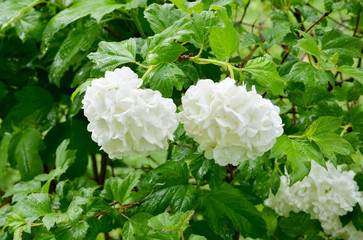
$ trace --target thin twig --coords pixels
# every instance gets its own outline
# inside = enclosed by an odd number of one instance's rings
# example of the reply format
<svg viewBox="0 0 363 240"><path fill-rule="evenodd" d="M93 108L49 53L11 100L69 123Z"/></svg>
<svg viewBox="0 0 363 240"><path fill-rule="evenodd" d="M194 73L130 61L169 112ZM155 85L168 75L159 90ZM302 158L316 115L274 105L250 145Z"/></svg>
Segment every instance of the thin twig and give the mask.
<svg viewBox="0 0 363 240"><path fill-rule="evenodd" d="M0 209L7 204L11 202L12 198L10 197L5 198L5 201L0 204Z"/></svg>
<svg viewBox="0 0 363 240"><path fill-rule="evenodd" d="M91 154L92 163L92 167L94 176L94 182L95 180L98 184L99 181L98 170L96 158L95 154Z"/></svg>
<svg viewBox="0 0 363 240"><path fill-rule="evenodd" d="M311 25L304 31L307 33L318 23L323 19L330 14L329 12L325 12L324 14ZM289 54L289 50L287 50L283 56L280 62L280 64L283 64L284 62L287 58ZM300 38L304 37L301 34Z"/></svg>
<svg viewBox="0 0 363 240"><path fill-rule="evenodd" d="M355 27L353 36L355 37L356 36L359 24L360 20L361 12L361 10L357 16L356 26Z"/></svg>
<svg viewBox="0 0 363 240"><path fill-rule="evenodd" d="M318 19L309 27L304 31L307 33L318 23L323 19L330 14L330 12L326 12Z"/></svg>
<svg viewBox="0 0 363 240"><path fill-rule="evenodd" d="M247 12L247 10L249 6L251 1L249 0L245 6L243 14L239 22L242 23L245 16Z"/></svg>
<svg viewBox="0 0 363 240"><path fill-rule="evenodd" d="M174 142L171 144L175 145L187 148L191 149L195 149L191 146L182 144Z"/></svg>
<svg viewBox="0 0 363 240"><path fill-rule="evenodd" d="M112 27L108 25L104 25L103 28L117 39L117 40L122 41L123 39Z"/></svg>
<svg viewBox="0 0 363 240"><path fill-rule="evenodd" d="M101 185L103 185L105 181L107 169L107 166L108 158L107 154L103 154L105 155L102 155L101 164L101 171L99 176L99 180L98 184Z"/></svg>
<svg viewBox="0 0 363 240"><path fill-rule="evenodd" d="M255 45L255 46L250 53L243 61L241 64L241 67L243 67L253 55L256 50L258 49L259 45Z"/></svg>
<svg viewBox="0 0 363 240"><path fill-rule="evenodd" d="M163 182L165 183L158 183L154 185L152 191L144 198L138 201L131 204L126 204L119 207L116 207L116 209L120 209L121 210L127 208L129 208L139 205L145 201L152 195L155 190L157 186L165 185L167 183Z"/></svg>

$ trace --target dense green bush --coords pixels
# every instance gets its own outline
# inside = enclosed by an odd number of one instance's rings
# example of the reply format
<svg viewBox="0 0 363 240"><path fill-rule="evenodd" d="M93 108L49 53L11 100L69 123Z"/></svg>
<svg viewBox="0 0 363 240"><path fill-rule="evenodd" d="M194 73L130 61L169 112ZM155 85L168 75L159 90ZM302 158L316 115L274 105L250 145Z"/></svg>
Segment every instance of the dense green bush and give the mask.
<svg viewBox="0 0 363 240"><path fill-rule="evenodd" d="M362 198L363 176L363 98L362 41L363 31L362 2L358 0L332 0L316 1L294 0L259 0L192 1L174 0L170 2L145 0L0 0L0 239L192 239L242 239L246 238L275 239L361 239L363 228ZM228 77L236 80L236 84L251 90L254 85L258 93L279 107L284 131L271 149L255 159L240 159L237 165L222 166L212 159L207 159L199 142L179 124L173 140L169 140L167 149L149 154L110 159L91 138L91 133L87 130L88 120L84 115L82 100L93 79L103 78L106 71L113 71L124 66L131 68L143 81L142 89L151 89L174 101L178 112L183 111L182 96L201 79L211 79L218 82ZM284 196L282 190L300 192L303 184L313 184L301 192L296 204L305 202L307 207L295 205L288 195L277 200L287 214L282 213L271 202L274 197ZM327 188L322 192L315 193L314 183L320 190L319 179L319 175ZM329 204L336 206L347 205L342 213L335 213ZM320 203L329 210L318 213L312 205ZM332 231L325 224L331 220L338 224ZM314 198L314 194L331 196L324 200ZM255 141L243 135L241 141ZM251 102L243 106L247 109L256 103ZM217 124L215 132L224 128ZM118 132L117 126L109 131ZM322 220L323 215L332 217ZM209 150L218 146L209 146Z"/></svg>

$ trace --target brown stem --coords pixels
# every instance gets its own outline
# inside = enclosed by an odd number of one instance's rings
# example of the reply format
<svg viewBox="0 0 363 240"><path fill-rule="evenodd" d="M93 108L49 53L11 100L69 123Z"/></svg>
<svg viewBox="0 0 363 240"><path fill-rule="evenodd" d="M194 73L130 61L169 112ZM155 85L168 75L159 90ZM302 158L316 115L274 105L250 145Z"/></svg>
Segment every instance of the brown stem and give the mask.
<svg viewBox="0 0 363 240"><path fill-rule="evenodd" d="M117 39L120 41L124 40L123 39L112 27L108 25L104 25L103 28Z"/></svg>
<svg viewBox="0 0 363 240"><path fill-rule="evenodd" d="M324 14L311 25L304 31L307 33L318 23L323 19L331 13L329 12L325 12ZM284 62L287 58L289 54L289 50L287 50L283 56L280 62L280 64L283 64ZM304 36L300 36L301 39Z"/></svg>
<svg viewBox="0 0 363 240"><path fill-rule="evenodd" d="M114 168L114 164L112 159L110 159L111 173L113 178L114 176L115 178Z"/></svg>
<svg viewBox="0 0 363 240"><path fill-rule="evenodd" d="M233 179L235 174L239 171L236 166L231 165L233 164L228 164L226 167L227 175L223 180L223 182L227 182L228 184L232 184Z"/></svg>
<svg viewBox="0 0 363 240"><path fill-rule="evenodd" d="M233 236L233 240L238 240L240 235L240 233L236 231L235 230L235 235Z"/></svg>
<svg viewBox="0 0 363 240"><path fill-rule="evenodd" d="M320 18L315 21L312 25L308 27L305 31L307 33L318 23L323 19L331 13L329 12L325 12Z"/></svg>
<svg viewBox="0 0 363 240"><path fill-rule="evenodd" d="M292 107L291 109L292 111L293 123L294 127L297 123L296 108L294 103L292 103Z"/></svg>
<svg viewBox="0 0 363 240"><path fill-rule="evenodd" d="M357 33L360 20L361 12L362 11L360 11L357 16L356 26L355 27L353 36L355 37Z"/></svg>
<svg viewBox="0 0 363 240"><path fill-rule="evenodd" d="M259 46L260 45L255 45L255 46L250 53L243 61L241 64L241 67L243 67L253 55L255 51L256 51Z"/></svg>
<svg viewBox="0 0 363 240"><path fill-rule="evenodd" d="M289 54L289 50L287 49L280 62L280 65L284 63L284 62L287 58Z"/></svg>
<svg viewBox="0 0 363 240"><path fill-rule="evenodd" d="M349 77L349 78L338 81L335 82L335 86L340 86L341 87L344 82L352 82L355 80L351 77Z"/></svg>
<svg viewBox="0 0 363 240"><path fill-rule="evenodd" d="M312 8L318 12L320 13L324 13L322 11L316 8L309 3L306 3L306 5ZM330 20L336 23L337 24L339 24L339 22L333 18L329 16L328 15L329 20ZM342 25L345 27L343 28L348 28L350 27L346 25Z"/></svg>
<svg viewBox="0 0 363 240"><path fill-rule="evenodd" d="M158 183L154 185L152 191L144 198L138 201L131 204L126 204L119 207L116 207L116 209L120 209L131 208L137 205L139 205L145 201L152 195L155 190L156 187L161 185L165 185L167 183L163 182L165 183Z"/></svg>
<svg viewBox="0 0 363 240"><path fill-rule="evenodd" d="M298 22L299 23L301 24L301 30L304 31L305 31L305 26L303 25L302 16L301 18L301 13L298 8L295 8L295 12L293 12L294 15Z"/></svg>
<svg viewBox="0 0 363 240"><path fill-rule="evenodd" d="M191 149L195 149L191 146L182 144L174 142L171 144L175 145L187 148Z"/></svg>
<svg viewBox="0 0 363 240"><path fill-rule="evenodd" d="M99 178L99 182L98 183L99 185L103 185L105 181L106 176L107 168L108 157L107 154L103 154L105 155L102 155L101 164L101 170Z"/></svg>
<svg viewBox="0 0 363 240"><path fill-rule="evenodd" d="M13 197L9 197L5 198L5 201L0 204L0 209L7 204L11 202L12 198Z"/></svg>
<svg viewBox="0 0 363 240"><path fill-rule="evenodd" d="M92 163L92 167L94 176L94 182L95 180L98 184L99 181L98 170L96 158L95 154L91 154Z"/></svg>
<svg viewBox="0 0 363 240"><path fill-rule="evenodd" d="M245 6L243 14L239 22L242 23L245 16L248 8L250 4L251 1L249 0Z"/></svg>

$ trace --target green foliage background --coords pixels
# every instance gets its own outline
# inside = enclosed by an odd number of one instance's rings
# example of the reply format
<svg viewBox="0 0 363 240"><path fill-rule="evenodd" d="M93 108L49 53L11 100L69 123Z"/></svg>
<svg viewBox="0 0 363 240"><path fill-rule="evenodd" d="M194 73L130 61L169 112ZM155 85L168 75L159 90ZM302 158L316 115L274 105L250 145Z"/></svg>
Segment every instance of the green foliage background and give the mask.
<svg viewBox="0 0 363 240"><path fill-rule="evenodd" d="M279 217L262 203L271 191L275 193L278 189L281 174L287 169L293 183L302 179L310 172L310 158L323 166L329 160L357 173L355 178L361 190L363 185L363 98L362 42L363 30L362 3L357 0L340 1L336 0L312 1L297 0L265 1L211 0L190 2L179 0L169 2L145 0L0 0L0 229L0 239L109 239L113 238L134 239L242 239L246 237L266 239L327 239L318 221L312 220L306 213L292 214L289 218ZM176 138L167 151L154 153L149 156L135 156L112 160L91 140L80 104L91 79L102 77L107 70L112 70L121 66L130 66L144 81L144 87L160 91L164 97L170 97L180 106L182 93L198 80L207 78L218 81L230 75L240 84L255 85L259 93L280 107L284 126L284 135L278 138L275 146L261 157L241 163L238 167L222 167L198 153L196 143L186 136L182 126L176 130ZM346 216L358 230L363 230L362 210L356 207L353 213Z"/></svg>

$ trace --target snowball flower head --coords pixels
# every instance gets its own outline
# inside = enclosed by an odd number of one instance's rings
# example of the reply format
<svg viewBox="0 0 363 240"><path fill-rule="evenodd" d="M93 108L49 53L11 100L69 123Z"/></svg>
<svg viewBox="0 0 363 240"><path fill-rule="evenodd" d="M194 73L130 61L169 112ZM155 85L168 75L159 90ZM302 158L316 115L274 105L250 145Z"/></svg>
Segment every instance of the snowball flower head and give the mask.
<svg viewBox="0 0 363 240"><path fill-rule="evenodd" d="M288 179L285 175L280 177L280 186L278 191L275 195L271 193L264 203L268 206L275 210L277 214L288 217L290 211L297 212L303 211L310 214L312 219L317 219L321 221L324 231L328 234L335 236L342 236L343 232L339 231L342 227L338 216L342 216L353 210L353 207L358 203L362 202L362 198L357 184L354 180L355 175L353 171L343 171L341 166L336 167L330 162L326 162L327 170L315 161L311 161L311 172L301 181L296 183L290 187L288 185ZM355 239L349 237L347 239ZM358 235L362 233L357 232Z"/></svg>
<svg viewBox="0 0 363 240"><path fill-rule="evenodd" d="M82 102L85 116L89 119L88 129L92 134L92 139L112 158L121 158L124 156L139 154L147 155L152 152L167 148L169 139L173 139L173 134L178 125L175 105L171 99L162 98L160 92L147 89L138 89L142 85L142 81L129 67L122 67L121 69L117 69L113 72L107 71L104 78L92 80L91 87L88 87L84 98Z"/></svg>
<svg viewBox="0 0 363 240"><path fill-rule="evenodd" d="M276 141L276 138L283 133L282 121L279 115L279 108L257 93L253 86L252 91L247 91L245 85L236 87L234 79L227 78L220 83L216 83L211 80L201 80L194 86L190 87L182 98L183 111L180 114L180 120L184 125L187 135L191 137L200 144L198 151L205 151L205 156L210 159L214 158L217 163L224 166L228 164L238 165L238 163L248 159L252 159L262 155L272 147Z"/></svg>

